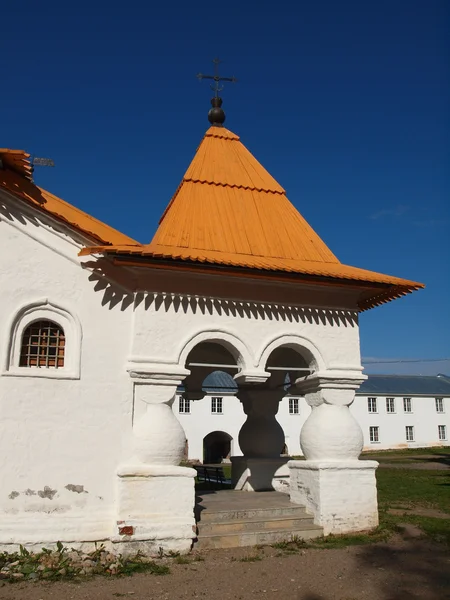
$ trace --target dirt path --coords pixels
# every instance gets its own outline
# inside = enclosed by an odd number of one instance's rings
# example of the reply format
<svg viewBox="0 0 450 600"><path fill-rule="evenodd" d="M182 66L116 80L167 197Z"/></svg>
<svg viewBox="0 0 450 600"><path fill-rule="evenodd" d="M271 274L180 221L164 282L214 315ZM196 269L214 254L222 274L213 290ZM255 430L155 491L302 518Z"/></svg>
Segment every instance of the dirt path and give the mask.
<svg viewBox="0 0 450 600"><path fill-rule="evenodd" d="M0 600L114 600L118 598L133 600L177 600L199 598L206 600L248 600L253 599L290 600L443 600L450 597L450 554L445 547L420 539L408 539L397 537L388 543L329 550L305 549L294 555L281 555L280 551L273 548L220 550L202 554L203 561L193 561L189 564L171 564L171 574L163 576L143 574L117 579L99 577L80 583L32 583L4 584L0 589ZM256 555L263 556L262 560L251 562L241 560Z"/></svg>

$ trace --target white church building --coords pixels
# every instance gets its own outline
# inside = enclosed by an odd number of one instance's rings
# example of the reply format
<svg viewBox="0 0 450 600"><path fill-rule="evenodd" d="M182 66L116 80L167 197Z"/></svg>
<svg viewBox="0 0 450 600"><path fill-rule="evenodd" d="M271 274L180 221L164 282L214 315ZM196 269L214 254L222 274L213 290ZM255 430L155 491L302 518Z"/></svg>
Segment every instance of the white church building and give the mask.
<svg viewBox="0 0 450 600"><path fill-rule="evenodd" d="M202 397L203 381L215 370L230 374L237 386L236 395L246 416L232 449L233 477L239 489L264 490L279 478L289 479L291 502L304 505L325 533L370 529L378 524L375 461L358 460L367 439L351 407L357 390L366 378L361 367L358 314L424 287L415 282L342 264L287 198L285 191L223 123L226 117L216 96L209 114L210 124L150 243L141 244L33 184L28 153L0 148L0 549L14 549L20 544L39 547L59 541L72 546L101 542L120 552L170 550L188 552L195 537L195 469L180 466L185 452L187 419L172 409L180 385L189 401ZM299 420L291 419L285 433L276 418L281 401L284 414L287 377L290 396L302 397ZM296 436L306 460L292 460L280 455L287 434L289 452L296 453Z"/></svg>

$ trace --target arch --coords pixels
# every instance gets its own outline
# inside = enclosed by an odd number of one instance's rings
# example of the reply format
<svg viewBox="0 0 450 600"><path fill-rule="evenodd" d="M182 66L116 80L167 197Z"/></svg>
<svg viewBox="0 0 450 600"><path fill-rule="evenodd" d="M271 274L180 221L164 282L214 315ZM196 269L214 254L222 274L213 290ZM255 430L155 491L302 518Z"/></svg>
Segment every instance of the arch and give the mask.
<svg viewBox="0 0 450 600"><path fill-rule="evenodd" d="M217 430L206 435L203 439L203 462L216 464L221 463L223 459L228 458L231 454L231 444L233 440L232 436L226 432Z"/></svg>
<svg viewBox="0 0 450 600"><path fill-rule="evenodd" d="M186 363L189 354L195 347L203 342L209 342L221 345L232 354L240 371L251 368L253 364L251 353L245 343L235 335L223 330L205 330L196 334L184 343L182 348L179 353L178 364L183 367Z"/></svg>
<svg viewBox="0 0 450 600"><path fill-rule="evenodd" d="M51 302L46 297L21 306L11 318L8 329L9 332L3 365L3 375L69 379L79 379L80 375L82 330L80 322L76 315L68 309ZM20 360L22 341L25 330L33 323L40 321L52 321L64 331L65 341L65 347L64 366L57 369L31 369L20 365Z"/></svg>
<svg viewBox="0 0 450 600"><path fill-rule="evenodd" d="M317 346L307 338L297 335L280 335L275 338L269 343L264 348L261 352L257 364L259 368L264 369L270 356L275 349L282 347L287 347L295 350L305 359L308 364L314 371L326 369L325 362Z"/></svg>

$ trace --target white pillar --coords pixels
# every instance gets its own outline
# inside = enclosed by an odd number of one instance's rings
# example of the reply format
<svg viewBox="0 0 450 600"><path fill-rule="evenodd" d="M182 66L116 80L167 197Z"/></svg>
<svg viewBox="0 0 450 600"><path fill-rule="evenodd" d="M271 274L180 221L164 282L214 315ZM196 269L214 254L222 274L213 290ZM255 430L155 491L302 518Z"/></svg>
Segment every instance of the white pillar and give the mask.
<svg viewBox="0 0 450 600"><path fill-rule="evenodd" d="M354 400L356 390L365 378L359 372L329 371L316 373L295 384L296 392L304 394L312 410L301 431L300 442L306 461L289 461L291 501L305 505L315 515L315 522L323 527L325 534L368 530L378 525L377 495L375 473L378 465L377 461L357 460L363 448L363 435L359 425L350 412L349 407Z"/></svg>
<svg viewBox="0 0 450 600"><path fill-rule="evenodd" d="M130 367L130 375L133 379L135 418L132 431L124 447L124 459L117 470L118 480L117 521L112 539L121 553L133 553L139 550L148 555L157 554L161 548L166 551L189 552L195 533L194 505L195 501L194 480L196 473L194 469L179 466L183 454L186 436L172 409L177 387L190 372L173 365L140 365Z"/></svg>
<svg viewBox="0 0 450 600"><path fill-rule="evenodd" d="M276 419L280 401L285 394L284 389L260 389L256 388L248 389L244 388L238 390L237 396L241 401L247 418L240 431L238 439L243 456L231 457L232 467L232 482L235 489L252 491L276 489L280 491L287 491L288 486L289 470L287 466L287 458L280 456L285 440L283 429Z"/></svg>

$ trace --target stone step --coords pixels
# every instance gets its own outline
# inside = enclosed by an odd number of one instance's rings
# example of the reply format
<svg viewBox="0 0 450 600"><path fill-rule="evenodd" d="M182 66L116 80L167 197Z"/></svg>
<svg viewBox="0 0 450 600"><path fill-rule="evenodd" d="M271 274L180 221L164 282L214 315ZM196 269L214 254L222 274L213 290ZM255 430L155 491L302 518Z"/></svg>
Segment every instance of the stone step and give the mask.
<svg viewBox="0 0 450 600"><path fill-rule="evenodd" d="M243 520L236 519L228 521L223 520L202 522L198 525L202 537L205 535L221 535L226 533L249 532L269 530L299 530L305 525L313 524L313 517L305 512L295 517L274 517L271 515L266 518L256 517L258 518L250 518Z"/></svg>
<svg viewBox="0 0 450 600"><path fill-rule="evenodd" d="M300 528L292 531L280 530L268 530L233 533L228 533L220 535L199 535L198 539L194 546L194 550L201 550L223 548L243 547L261 545L267 545L283 541L289 541L295 538L306 540L314 539L323 535L323 531L322 527L312 524L305 524Z"/></svg>
<svg viewBox="0 0 450 600"><path fill-rule="evenodd" d="M295 505L291 506L273 507L268 508L234 509L235 510L225 509L221 510L214 507L199 511L199 520L202 524L212 522L239 520L258 519L268 520L281 517L288 518L301 518L304 516L309 516L304 506L300 505Z"/></svg>

